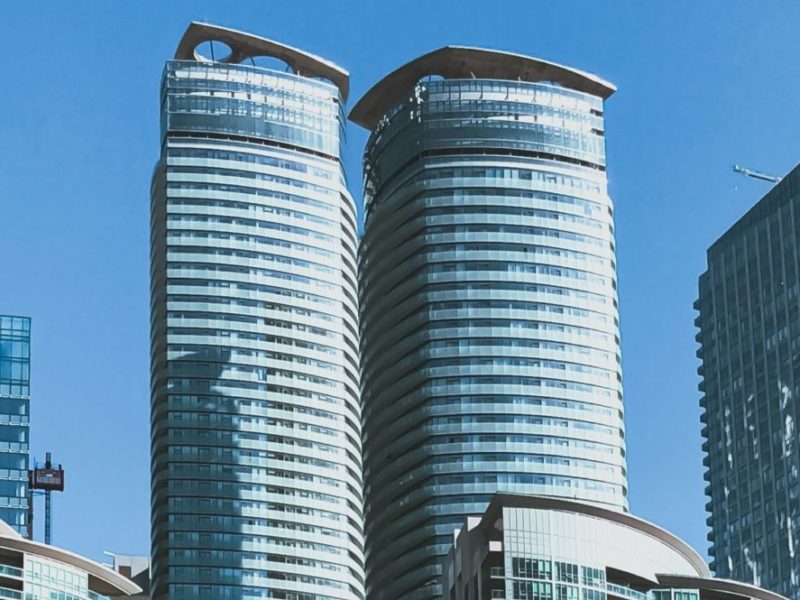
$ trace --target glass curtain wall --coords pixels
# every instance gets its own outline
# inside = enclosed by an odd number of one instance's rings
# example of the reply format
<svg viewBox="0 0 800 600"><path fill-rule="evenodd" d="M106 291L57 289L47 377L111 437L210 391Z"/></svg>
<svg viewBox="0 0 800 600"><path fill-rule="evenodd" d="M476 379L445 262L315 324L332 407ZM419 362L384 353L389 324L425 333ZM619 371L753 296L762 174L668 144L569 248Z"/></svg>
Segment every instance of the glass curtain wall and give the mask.
<svg viewBox="0 0 800 600"><path fill-rule="evenodd" d="M22 536L28 536L28 489L29 443L30 377L30 342L31 320L26 317L0 315L0 518L11 526Z"/></svg>
<svg viewBox="0 0 800 600"><path fill-rule="evenodd" d="M167 63L162 86L162 152L152 187L152 477L153 597L157 600L216 598L229 600L264 598L347 599L363 597L362 498L357 362L356 267L356 214L339 159L344 130L341 92L329 82L256 66L177 60Z"/></svg>
<svg viewBox="0 0 800 600"><path fill-rule="evenodd" d="M397 102L384 114L372 133L365 152L366 222L360 253L360 271L368 592L374 598L439 598L442 560L452 542L452 533L470 515L482 514L494 491L567 496L623 510L627 508L613 210L606 186L603 101L600 97L551 83L482 79L478 72L475 79L424 78L406 95L396 91Z"/></svg>

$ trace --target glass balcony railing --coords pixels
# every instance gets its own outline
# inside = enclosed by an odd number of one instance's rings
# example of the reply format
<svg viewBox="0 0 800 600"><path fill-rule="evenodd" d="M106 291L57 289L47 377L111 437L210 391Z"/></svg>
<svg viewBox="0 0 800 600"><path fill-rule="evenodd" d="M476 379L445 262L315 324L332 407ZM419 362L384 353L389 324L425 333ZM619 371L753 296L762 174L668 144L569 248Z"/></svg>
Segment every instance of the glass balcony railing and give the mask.
<svg viewBox="0 0 800 600"><path fill-rule="evenodd" d="M17 578L23 578L23 569L7 565L0 565L0 576L9 576Z"/></svg>
<svg viewBox="0 0 800 600"><path fill-rule="evenodd" d="M23 598L23 594L19 591L6 588L0 586L0 598L6 598L14 600L20 600Z"/></svg>
<svg viewBox="0 0 800 600"><path fill-rule="evenodd" d="M606 583L606 587L607 593L620 597L627 598L634 600L652 600L652 596L645 592L641 592L622 586L610 583Z"/></svg>

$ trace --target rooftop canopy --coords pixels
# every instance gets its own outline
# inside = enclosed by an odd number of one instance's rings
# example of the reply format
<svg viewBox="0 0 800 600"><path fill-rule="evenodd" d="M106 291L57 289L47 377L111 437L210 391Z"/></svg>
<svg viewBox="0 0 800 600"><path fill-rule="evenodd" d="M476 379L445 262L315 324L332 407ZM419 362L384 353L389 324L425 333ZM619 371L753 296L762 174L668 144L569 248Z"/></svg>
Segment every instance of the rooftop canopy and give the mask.
<svg viewBox="0 0 800 600"><path fill-rule="evenodd" d="M691 577L680 575L658 575L659 584L673 588L699 589L701 593L701 598L707 597L724 600L736 597L749 598L755 600L787 600L784 596L761 588L754 585L730 580L713 578Z"/></svg>
<svg viewBox="0 0 800 600"><path fill-rule="evenodd" d="M403 99L419 80L427 76L439 76L449 79L467 79L472 78L514 80L529 82L557 82L566 88L594 95L606 99L617 90L614 85L591 74L540 59L508 52L461 46L446 46L415 59L394 71L371 88L354 107L349 116L350 120L361 126L371 130L375 128L381 117L389 111L391 107Z"/></svg>
<svg viewBox="0 0 800 600"><path fill-rule="evenodd" d="M297 74L308 77L317 77L327 79L338 87L344 100L346 100L349 92L349 75L347 71L333 63L314 55L281 43L240 31L206 23L192 22L182 37L175 54L175 60L187 60L208 61L196 51L200 44L215 41L227 44L232 49L230 54L217 60L222 63L237 64L251 58L260 57L270 57L282 60Z"/></svg>
<svg viewBox="0 0 800 600"><path fill-rule="evenodd" d="M111 596L128 596L141 593L141 588L124 576L100 564L76 554L51 545L43 544L23 538L4 521L0 520L0 553L7 554L14 551L38 557L57 561L86 572L89 578L89 587L91 591L99 594Z"/></svg>
<svg viewBox="0 0 800 600"><path fill-rule="evenodd" d="M684 557L694 568L700 579L710 578L711 574L703 557L684 541L661 527L633 515L601 506L553 496L543 496L503 493L497 492L493 497L481 520L481 525L488 527L501 516L503 508L521 508L568 512L589 516L620 524L657 539Z"/></svg>

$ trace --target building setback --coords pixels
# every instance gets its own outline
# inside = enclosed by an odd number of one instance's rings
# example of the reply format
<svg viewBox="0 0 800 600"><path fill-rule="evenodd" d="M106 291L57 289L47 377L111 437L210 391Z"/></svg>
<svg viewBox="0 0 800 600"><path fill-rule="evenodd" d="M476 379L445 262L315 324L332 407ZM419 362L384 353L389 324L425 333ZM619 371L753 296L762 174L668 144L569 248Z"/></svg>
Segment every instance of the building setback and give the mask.
<svg viewBox="0 0 800 600"><path fill-rule="evenodd" d="M696 303L701 381L700 385L708 503L712 566L718 576L752 582L796 600L800 600L800 527L800 448L797 429L800 405L800 284L798 261L800 254L800 168L796 168L707 250L708 269L699 279L699 298Z"/></svg>
<svg viewBox="0 0 800 600"><path fill-rule="evenodd" d="M27 317L0 315L0 422L0 507L0 518L22 536L28 536L28 488L30 389L30 342L31 320Z"/></svg>
<svg viewBox="0 0 800 600"><path fill-rule="evenodd" d="M483 515L469 519L457 535L445 563L443 600L783 600L782 596L750 585L712 578L704 559L683 541L658 526L627 514L600 507L557 498L497 494Z"/></svg>
<svg viewBox="0 0 800 600"><path fill-rule="evenodd" d="M390 74L365 94L349 117L371 133L365 152L365 229L360 250L362 401L364 435L367 592L372 600L439 598L441 591L442 560L450 547L452 533L468 515L482 514L495 491L573 497L620 511L628 509L612 202L606 190L603 102L616 88L595 76L535 58L481 49L449 46L422 56Z"/></svg>
<svg viewBox="0 0 800 600"><path fill-rule="evenodd" d="M192 23L164 70L161 98L161 154L152 183L152 594L154 600L288 598L363 599L362 501L356 281L356 208L347 188L340 160L348 73L325 60L272 41L212 25ZM286 63L287 68L261 66L259 56ZM209 47L210 59L198 53Z"/></svg>

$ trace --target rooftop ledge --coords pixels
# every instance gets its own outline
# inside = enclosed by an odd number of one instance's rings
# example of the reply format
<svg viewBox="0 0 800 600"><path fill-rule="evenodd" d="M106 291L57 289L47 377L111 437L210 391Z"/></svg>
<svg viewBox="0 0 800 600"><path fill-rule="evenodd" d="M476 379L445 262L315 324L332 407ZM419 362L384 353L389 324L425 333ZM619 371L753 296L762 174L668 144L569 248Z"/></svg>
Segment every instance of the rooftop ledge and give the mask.
<svg viewBox="0 0 800 600"><path fill-rule="evenodd" d="M372 87L358 102L349 115L350 120L366 129L373 130L381 118L424 77L436 75L452 79L467 79L472 78L514 80L529 82L554 81L569 89L586 93L606 99L617 90L614 85L594 75L568 67L529 56L507 52L464 46L446 46L417 58L395 70Z"/></svg>
<svg viewBox="0 0 800 600"><path fill-rule="evenodd" d="M230 54L215 61L228 64L238 64L248 59L262 56L276 58L285 62L297 75L327 79L340 90L342 97L346 102L349 91L349 75L347 71L335 64L322 58L287 45L247 33L215 25L197 22L191 22L179 43L174 59L179 60L191 60L207 62L206 58L200 56L196 51L197 47L204 42L217 41L227 44L231 49Z"/></svg>
<svg viewBox="0 0 800 600"><path fill-rule="evenodd" d="M86 572L89 578L90 590L103 595L114 596L129 596L139 594L143 591L140 587L123 575L105 566L84 557L63 549L24 538L6 523L0 520L0 552L12 551L24 553L57 561Z"/></svg>
<svg viewBox="0 0 800 600"><path fill-rule="evenodd" d="M661 527L628 513L598 505L556 496L531 495L497 492L493 497L480 522L486 526L493 524L502 513L502 508L524 508L576 513L620 524L656 539L680 555L693 566L699 579L707 579L711 577L711 573L703 557L684 541ZM782 600L779 598L765 598L762 600Z"/></svg>

